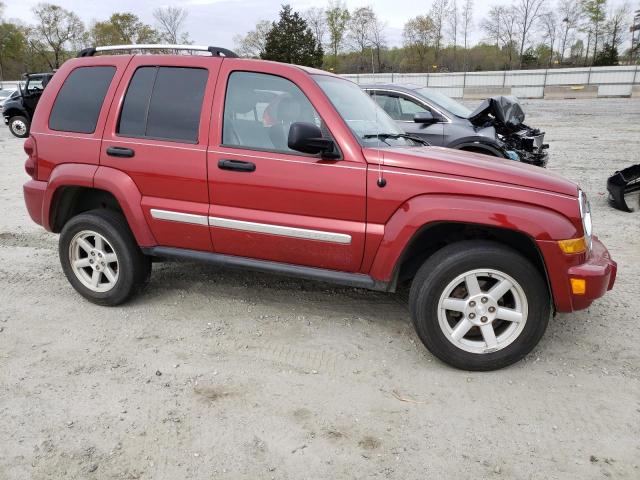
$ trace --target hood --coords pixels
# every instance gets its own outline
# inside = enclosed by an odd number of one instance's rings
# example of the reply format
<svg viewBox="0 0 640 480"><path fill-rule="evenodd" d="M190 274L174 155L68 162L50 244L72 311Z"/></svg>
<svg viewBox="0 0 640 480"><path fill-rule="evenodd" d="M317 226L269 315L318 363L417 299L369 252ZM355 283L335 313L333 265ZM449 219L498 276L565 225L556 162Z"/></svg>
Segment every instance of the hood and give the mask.
<svg viewBox="0 0 640 480"><path fill-rule="evenodd" d="M517 98L513 96L495 96L484 100L467 118L475 125L483 123L485 118L490 115L509 128L516 128L524 122L525 116L524 112Z"/></svg>
<svg viewBox="0 0 640 480"><path fill-rule="evenodd" d="M380 149L367 148L362 151L370 164L378 164L383 152L385 166L415 170L446 175L451 175L526 187L573 196L577 195L577 185L561 176L542 168L513 161L475 153L439 147L400 147Z"/></svg>

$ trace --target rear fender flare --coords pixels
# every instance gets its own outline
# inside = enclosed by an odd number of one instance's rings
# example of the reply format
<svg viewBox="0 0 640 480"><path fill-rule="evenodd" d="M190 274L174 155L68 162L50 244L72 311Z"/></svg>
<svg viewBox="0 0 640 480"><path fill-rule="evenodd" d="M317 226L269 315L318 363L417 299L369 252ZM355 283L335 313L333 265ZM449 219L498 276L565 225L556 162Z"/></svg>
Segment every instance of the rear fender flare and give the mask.
<svg viewBox="0 0 640 480"><path fill-rule="evenodd" d="M53 227L52 220L52 206L54 203L56 194L64 187L72 186L92 188L94 174L97 169L96 165L68 163L62 164L54 168L49 177L46 190L44 195L42 215L43 225L46 230L51 231Z"/></svg>
<svg viewBox="0 0 640 480"><path fill-rule="evenodd" d="M403 254L413 239L424 227L440 222L453 222L512 230L526 235L534 240L549 240L575 238L579 233L573 223L567 218L557 212L539 206L508 201L474 197L463 197L439 195L422 195L408 200L392 215L385 225L383 237L369 272L374 279L388 282L392 281L397 268L403 259Z"/></svg>
<svg viewBox="0 0 640 480"><path fill-rule="evenodd" d="M142 196L135 183L131 177L119 170L108 167L100 166L97 169L93 178L93 184L94 188L104 190L111 193L117 200L125 216L131 230L137 242L140 247L151 247L157 244L145 217L142 207Z"/></svg>

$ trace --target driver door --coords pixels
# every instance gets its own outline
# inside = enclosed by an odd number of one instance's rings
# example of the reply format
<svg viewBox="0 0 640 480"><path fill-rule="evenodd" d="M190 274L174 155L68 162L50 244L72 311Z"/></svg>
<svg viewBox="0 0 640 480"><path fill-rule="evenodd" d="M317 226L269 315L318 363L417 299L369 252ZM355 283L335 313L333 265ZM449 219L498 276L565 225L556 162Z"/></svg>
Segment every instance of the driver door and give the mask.
<svg viewBox="0 0 640 480"><path fill-rule="evenodd" d="M431 124L423 124L414 122L414 116L415 114L427 111L435 115L439 115L427 106L417 102L409 97L396 92L378 91L370 91L369 93L380 106L395 120L397 124L405 133L417 136L427 141L432 145L441 146L444 141L444 128L442 123L438 122Z"/></svg>
<svg viewBox="0 0 640 480"><path fill-rule="evenodd" d="M328 160L291 150L287 145L289 126L295 122L314 123L322 129L324 137L335 138L321 118L326 117L326 104L315 105L308 99L321 94L319 88L305 72L287 70L287 79L282 76L282 69L266 63L252 65L248 62L225 59L221 68L218 85L214 104L211 138L207 159L210 204L209 221L214 251L218 253L349 272L358 271L364 251L366 203L366 165L363 159L343 153L340 160Z"/></svg>

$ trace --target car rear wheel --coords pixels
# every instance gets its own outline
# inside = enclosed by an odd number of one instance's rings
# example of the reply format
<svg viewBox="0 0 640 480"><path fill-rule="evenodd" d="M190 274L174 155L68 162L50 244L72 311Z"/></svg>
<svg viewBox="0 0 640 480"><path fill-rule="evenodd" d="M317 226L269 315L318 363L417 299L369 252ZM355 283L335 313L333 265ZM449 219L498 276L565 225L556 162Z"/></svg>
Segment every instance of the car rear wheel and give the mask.
<svg viewBox="0 0 640 480"><path fill-rule="evenodd" d="M465 241L449 245L432 255L421 267L413 281L410 296L410 306L414 325L421 340L428 349L441 360L457 368L468 370L495 370L517 362L532 350L540 340L547 326L550 313L550 298L546 283L534 265L516 251L497 243L485 241Z"/></svg>
<svg viewBox="0 0 640 480"><path fill-rule="evenodd" d="M59 255L65 275L74 288L83 296L94 303L102 305L117 305L126 301L144 285L150 276L151 262L140 250L123 216L117 212L101 209L87 212L74 217L66 223L61 233L59 243Z"/></svg>
<svg viewBox="0 0 640 480"><path fill-rule="evenodd" d="M26 117L22 116L14 116L9 119L9 129L13 135L19 138L25 138L29 136L30 122Z"/></svg>

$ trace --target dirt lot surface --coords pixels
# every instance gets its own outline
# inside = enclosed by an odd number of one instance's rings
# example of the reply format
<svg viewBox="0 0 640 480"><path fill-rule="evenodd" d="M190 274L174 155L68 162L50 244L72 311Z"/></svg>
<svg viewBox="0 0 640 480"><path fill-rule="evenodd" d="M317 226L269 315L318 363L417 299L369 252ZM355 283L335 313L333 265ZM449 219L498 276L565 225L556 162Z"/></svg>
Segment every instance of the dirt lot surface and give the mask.
<svg viewBox="0 0 640 480"><path fill-rule="evenodd" d="M616 288L586 311L556 316L536 351L514 367L491 373L471 373L454 370L433 358L414 335L406 306L394 295L189 264L156 264L148 290L128 305L116 308L97 307L83 300L65 280L58 261L57 238L31 222L23 205L21 186L24 181L22 142L11 137L3 125L0 133L0 479L237 479L472 478L547 479L640 478L640 287L640 214L617 213L606 204L605 178L615 170L640 161L640 100L527 101L528 123L546 129L551 149L550 169L581 183L593 202L596 232L610 249L620 268Z"/></svg>

